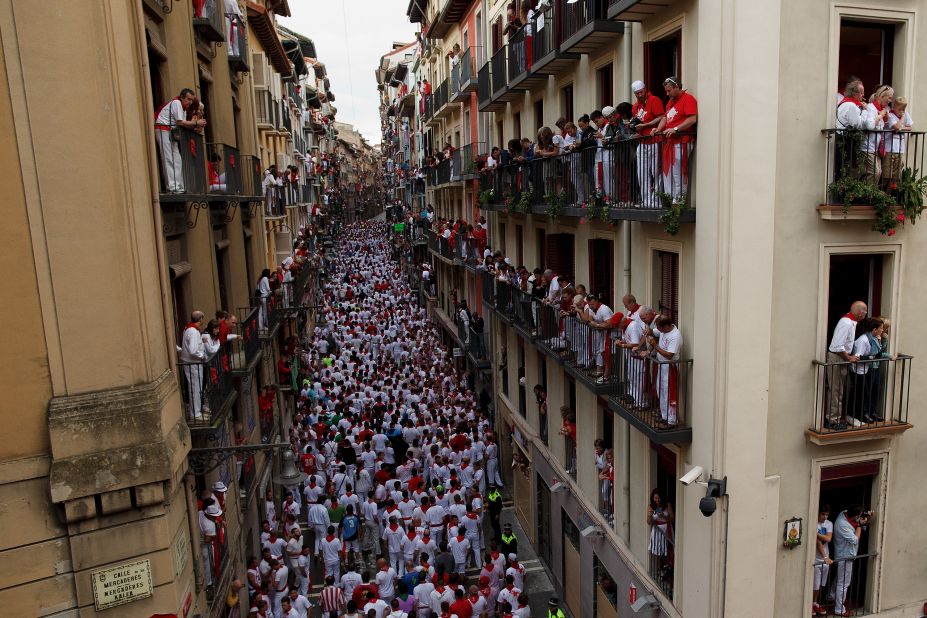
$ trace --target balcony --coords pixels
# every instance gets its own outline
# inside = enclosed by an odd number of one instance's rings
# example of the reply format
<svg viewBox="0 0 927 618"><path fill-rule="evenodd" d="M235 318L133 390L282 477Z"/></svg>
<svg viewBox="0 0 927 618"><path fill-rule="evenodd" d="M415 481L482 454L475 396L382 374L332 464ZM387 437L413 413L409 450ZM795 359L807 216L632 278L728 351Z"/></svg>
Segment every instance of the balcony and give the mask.
<svg viewBox="0 0 927 618"><path fill-rule="evenodd" d="M221 419L230 407L236 393L234 386L232 356L232 350L227 341L214 355L202 362L188 362L178 361L178 371L180 378L183 404L188 425L192 429L216 429L221 423Z"/></svg>
<svg viewBox="0 0 927 618"><path fill-rule="evenodd" d="M475 50L478 48L469 48L463 52L457 65L453 68L451 77L450 98L450 103L467 103L470 99L470 93L477 91L477 73L475 67Z"/></svg>
<svg viewBox="0 0 927 618"><path fill-rule="evenodd" d="M454 257L454 249L453 244L450 238L446 238L431 230L426 231L427 244L432 253L449 263L453 263Z"/></svg>
<svg viewBox="0 0 927 618"><path fill-rule="evenodd" d="M485 174L487 178L480 188L493 188L492 204L481 204L484 209L550 215L553 219L562 216L581 217L587 219L663 222L671 233L677 233L679 224L695 221L694 192L690 191L690 178L694 176L695 134L684 133L667 139L661 136L623 140L600 149L592 148L497 168Z"/></svg>
<svg viewBox="0 0 927 618"><path fill-rule="evenodd" d="M259 130L268 131L275 131L277 123L275 101L272 94L266 90L255 90L255 113L257 125Z"/></svg>
<svg viewBox="0 0 927 618"><path fill-rule="evenodd" d="M491 56L490 63L491 87L492 101L499 101L500 97L505 93L507 82L507 62L506 47L504 46Z"/></svg>
<svg viewBox="0 0 927 618"><path fill-rule="evenodd" d="M259 158L252 155L243 155L241 169L243 186L242 195L255 201L263 199L262 176L262 166Z"/></svg>
<svg viewBox="0 0 927 618"><path fill-rule="evenodd" d="M815 385L814 415L812 425L805 433L810 442L821 445L870 440L883 439L911 428L908 417L913 357L899 354L895 359L887 358L846 362L827 362L813 361Z"/></svg>
<svg viewBox="0 0 927 618"><path fill-rule="evenodd" d="M470 180L477 179L478 175L477 158L481 151L485 149L485 143L476 143L474 144L466 144L455 150L452 156L451 176L450 181Z"/></svg>
<svg viewBox="0 0 927 618"><path fill-rule="evenodd" d="M547 82L547 74L534 74L532 70L533 44L533 37L526 36L527 28L523 27L510 37L508 45L508 58L507 62L508 78L507 86L509 91L522 91Z"/></svg>
<svg viewBox="0 0 927 618"><path fill-rule="evenodd" d="M250 69L249 64L250 60L247 37L247 28L241 18L233 13L226 15L226 23L228 30L228 44L227 46L230 69L234 72L247 73Z"/></svg>
<svg viewBox="0 0 927 618"><path fill-rule="evenodd" d="M239 309L239 314L243 316L238 324L236 333L238 337L228 341L231 359L231 372L236 375L248 375L255 367L261 356L261 351L259 327L259 309L255 307Z"/></svg>
<svg viewBox="0 0 927 618"><path fill-rule="evenodd" d="M161 178L161 201L190 201L198 198L206 193L206 151L204 147L204 139L201 134L191 130L177 127L171 129L156 127L156 138L158 143Z"/></svg>
<svg viewBox="0 0 927 618"><path fill-rule="evenodd" d="M919 213L920 197L916 185L923 176L927 139L924 132L843 130L829 129L822 131L826 145L825 163L827 188L824 198L817 208L820 219L841 221L854 220L875 221L872 229L893 235L899 214L913 221ZM918 193L918 199L912 200L905 196Z"/></svg>
<svg viewBox="0 0 927 618"><path fill-rule="evenodd" d="M525 88L521 86L511 86L510 71L513 67L517 70L524 64L524 46L520 45L517 49L512 49L512 45L505 45L491 58L492 82L492 100L498 103L513 102L522 99ZM515 56L514 61L511 56Z"/></svg>
<svg viewBox="0 0 927 618"><path fill-rule="evenodd" d="M259 297L255 297L251 298L251 305L258 310L258 331L261 338L272 338L281 322L284 314L282 291L278 289L265 298Z"/></svg>
<svg viewBox="0 0 927 618"><path fill-rule="evenodd" d="M572 63L578 61L580 57L580 53L567 53L560 50L560 38L557 33L561 7L560 3L555 3L554 6L542 12L538 11L532 23L533 34L531 71L535 76L546 75L556 75L569 68Z"/></svg>
<svg viewBox="0 0 927 618"><path fill-rule="evenodd" d="M470 360L478 369L487 368L491 365L488 358L486 345L485 332L476 332L471 325L467 325L455 316L455 320L457 324L457 337Z"/></svg>
<svg viewBox="0 0 927 618"><path fill-rule="evenodd" d="M206 145L208 153L207 172L208 183L207 188L209 195L224 196L243 196L243 185L242 162L238 150L225 144L217 143L211 143Z"/></svg>
<svg viewBox="0 0 927 618"><path fill-rule="evenodd" d="M577 2L564 4L560 16L561 50L565 52L590 54L597 51L609 45L618 37L624 33L624 23L607 19L607 0L577 0Z"/></svg>
<svg viewBox="0 0 927 618"><path fill-rule="evenodd" d="M433 99L433 114L432 121L449 115L452 108L448 106L449 87L448 80L446 79L434 90Z"/></svg>
<svg viewBox="0 0 927 618"><path fill-rule="evenodd" d="M505 107L504 103L497 102L492 99L492 76L491 61L486 63L479 69L477 78L478 84L478 109L480 112L499 111L504 111Z"/></svg>
<svg viewBox="0 0 927 618"><path fill-rule="evenodd" d="M608 19L620 21L638 22L642 22L671 5L675 4L676 0L660 0L657 2L650 0L607 0L606 15Z"/></svg>
<svg viewBox="0 0 927 618"><path fill-rule="evenodd" d="M226 22L221 0L205 0L205 2L193 0L193 16L192 23L197 34L204 40L208 42L221 42L225 41L226 31Z"/></svg>

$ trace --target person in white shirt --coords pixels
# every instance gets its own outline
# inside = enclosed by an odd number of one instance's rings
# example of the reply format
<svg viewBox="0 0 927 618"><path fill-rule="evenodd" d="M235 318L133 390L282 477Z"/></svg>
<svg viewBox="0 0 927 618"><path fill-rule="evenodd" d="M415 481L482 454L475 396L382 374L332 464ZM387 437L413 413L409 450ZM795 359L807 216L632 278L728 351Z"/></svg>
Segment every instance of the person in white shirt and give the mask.
<svg viewBox="0 0 927 618"><path fill-rule="evenodd" d="M315 533L315 554L319 553L321 541L328 533L327 531L331 523L328 511L323 502L318 502L309 507L307 514L308 523L313 526Z"/></svg>
<svg viewBox="0 0 927 618"><path fill-rule="evenodd" d="M205 316L203 311L192 311L190 322L186 326L183 332L182 345L179 350L179 357L188 391L187 411L188 419L194 421L204 421L204 414L209 412L208 402L204 401L202 396L205 376L203 363L208 359L201 331L203 327Z"/></svg>
<svg viewBox="0 0 927 618"><path fill-rule="evenodd" d="M326 536L320 540L320 552L324 567L324 572L325 576L333 576L336 583L340 581L340 560L343 545L341 541L335 534L336 529L332 524L327 527Z"/></svg>
<svg viewBox="0 0 927 618"><path fill-rule="evenodd" d="M682 337L680 332L669 317L660 315L655 323L659 334L659 339L651 335L648 340L655 353L659 368L657 377L658 395L660 402L661 420L658 424L664 427L672 427L677 425L678 376L678 368L676 364L665 362L679 360L679 352L682 346Z"/></svg>
<svg viewBox="0 0 927 618"><path fill-rule="evenodd" d="M596 295L587 296L588 306L592 312L593 331L592 336L592 353L594 357L596 367L595 374L598 380L605 381L605 358L606 350L610 351L611 346L609 322L614 314L610 307L603 303L600 297Z"/></svg>
<svg viewBox="0 0 927 618"><path fill-rule="evenodd" d="M885 150L884 134L880 132L887 128L888 115L890 110L889 105L894 96L894 90L889 86L882 85L872 94L866 107L865 128L868 132L862 147L865 153L865 173L864 178L876 186L880 185L882 174L882 154Z"/></svg>
<svg viewBox="0 0 927 618"><path fill-rule="evenodd" d="M813 586L813 601L812 614L826 615L826 611L819 602L821 598L820 590L825 587L828 577L830 566L833 562L830 558L829 546L833 536L833 523L829 519L830 506L826 505L820 505L816 533L816 552L814 565Z"/></svg>
<svg viewBox="0 0 927 618"><path fill-rule="evenodd" d="M622 335L619 346L622 350L627 369L628 389L628 396L635 407L644 408L650 406L650 399L646 383L646 362L639 350L644 343L644 332L647 324L651 323L655 317L655 312L650 306L641 306L631 317Z"/></svg>
<svg viewBox="0 0 927 618"><path fill-rule="evenodd" d="M395 585L397 578L397 574L395 570L387 564L386 560L380 558L377 562L378 570L375 577L375 581L379 590L380 597L387 602L391 601L395 594Z"/></svg>
<svg viewBox="0 0 927 618"><path fill-rule="evenodd" d="M269 593L271 597L271 603L275 616L281 616L281 601L288 596L288 584L289 570L283 563L276 560L271 560L272 574Z"/></svg>
<svg viewBox="0 0 927 618"><path fill-rule="evenodd" d="M295 588L290 590L289 597L291 608L295 611L298 618L308 618L309 610L314 606L303 593L299 592Z"/></svg>
<svg viewBox="0 0 927 618"><path fill-rule="evenodd" d="M856 339L856 327L858 322L865 317L868 309L864 301L856 301L851 305L850 312L840 318L835 327L827 353L826 378L828 383L829 393L828 403L825 413L825 428L844 431L847 427L844 408L848 369L848 362L854 362L860 359L852 354L853 346Z"/></svg>
<svg viewBox="0 0 927 618"><path fill-rule="evenodd" d="M391 606L381 598L370 598L363 609L364 616L367 616L372 609L375 613L376 618L383 618ZM373 595L371 591L370 595Z"/></svg>
<svg viewBox="0 0 927 618"><path fill-rule="evenodd" d="M195 100L195 93L190 88L184 88L177 97L161 107L156 116L155 125L156 140L161 156L165 187L168 192L181 193L185 192L185 184L183 172L183 162L180 150L181 140L172 138L173 133L178 127L193 130L206 126L206 121L202 119L186 120L186 110Z"/></svg>
<svg viewBox="0 0 927 618"><path fill-rule="evenodd" d="M279 610L274 613L278 618L299 618L298 612L292 606L291 600L288 596L280 597Z"/></svg>
<svg viewBox="0 0 927 618"><path fill-rule="evenodd" d="M889 189L892 182L896 183L900 180L902 171L904 167L904 156L910 132L913 126L913 121L907 111L907 99L899 96L894 98L884 127L894 133L884 135L885 153L882 163L882 181Z"/></svg>

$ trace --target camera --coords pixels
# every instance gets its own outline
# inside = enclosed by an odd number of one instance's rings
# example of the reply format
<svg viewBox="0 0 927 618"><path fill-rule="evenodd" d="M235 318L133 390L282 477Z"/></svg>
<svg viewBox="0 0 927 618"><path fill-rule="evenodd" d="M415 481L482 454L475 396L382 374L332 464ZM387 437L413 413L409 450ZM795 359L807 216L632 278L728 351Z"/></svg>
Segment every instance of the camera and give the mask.
<svg viewBox="0 0 927 618"><path fill-rule="evenodd" d="M687 473L680 478L680 482L685 486L688 486L694 482L697 482L701 480L704 474L704 469L700 466L696 465L691 468Z"/></svg>
<svg viewBox="0 0 927 618"><path fill-rule="evenodd" d="M715 513L717 507L715 497L705 496L700 499L699 504L699 510L705 517L709 517Z"/></svg>
<svg viewBox="0 0 927 618"><path fill-rule="evenodd" d="M633 129L642 123L642 120L638 117L635 116L630 119L629 123L629 127Z"/></svg>

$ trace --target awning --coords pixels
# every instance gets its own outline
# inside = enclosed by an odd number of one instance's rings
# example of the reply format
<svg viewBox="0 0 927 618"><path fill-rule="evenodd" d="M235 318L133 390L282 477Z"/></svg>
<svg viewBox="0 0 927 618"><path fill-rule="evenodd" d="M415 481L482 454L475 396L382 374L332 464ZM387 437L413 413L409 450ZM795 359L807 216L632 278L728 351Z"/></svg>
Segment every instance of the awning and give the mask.
<svg viewBox="0 0 927 618"><path fill-rule="evenodd" d="M272 19L265 7L252 1L248 0L247 4L248 20L272 65L277 72L285 76L289 75L292 71L290 61L282 44L277 34L276 28Z"/></svg>

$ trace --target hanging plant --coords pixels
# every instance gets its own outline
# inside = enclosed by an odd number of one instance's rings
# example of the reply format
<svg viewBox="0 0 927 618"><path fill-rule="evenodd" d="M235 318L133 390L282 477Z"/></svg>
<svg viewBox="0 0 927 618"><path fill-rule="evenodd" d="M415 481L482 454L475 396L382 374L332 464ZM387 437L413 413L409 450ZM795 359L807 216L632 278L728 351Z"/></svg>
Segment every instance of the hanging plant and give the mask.
<svg viewBox="0 0 927 618"><path fill-rule="evenodd" d="M505 206L506 212L514 212L518 202L518 199L516 195L512 193L505 196Z"/></svg>
<svg viewBox="0 0 927 618"><path fill-rule="evenodd" d="M902 210L906 220L914 224L925 208L924 199L927 194L927 177L919 175L918 169L907 167L902 171L900 180L891 187L896 192L898 204Z"/></svg>
<svg viewBox="0 0 927 618"><path fill-rule="evenodd" d="M566 202L566 195L565 191L556 192L550 191L545 194L544 199L546 205L545 212L550 218L552 222L557 220L562 213Z"/></svg>
<svg viewBox="0 0 927 618"><path fill-rule="evenodd" d="M533 193L530 191L523 191L520 195L517 206L517 210L522 213L527 214L531 211L531 207L533 202Z"/></svg>
<svg viewBox="0 0 927 618"><path fill-rule="evenodd" d="M493 189L488 189L479 193L478 200L480 205L485 207L486 205L495 203L495 194Z"/></svg>
<svg viewBox="0 0 927 618"><path fill-rule="evenodd" d="M845 172L839 179L828 186L828 192L834 202L843 205L843 213L847 214L853 205L867 205L873 207L875 214L875 222L872 229L886 235L891 236L896 233L895 228L904 222L904 213L899 221L895 199L890 195L873 184ZM916 210L917 206L912 205L912 210Z"/></svg>
<svg viewBox="0 0 927 618"><path fill-rule="evenodd" d="M590 223L593 219L597 219L603 222L608 222L610 218L609 216L612 203L610 198L605 192L600 189L596 189L589 198L588 202L584 202L582 207L586 212L584 217L581 222L589 221Z"/></svg>
<svg viewBox="0 0 927 618"><path fill-rule="evenodd" d="M676 235L680 229L680 222L683 214L688 208L686 196L681 196L678 200L674 200L670 194L662 192L657 195L661 201L663 212L660 217L660 221L664 226L664 230L671 235Z"/></svg>

